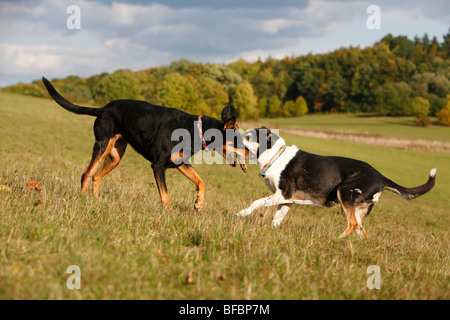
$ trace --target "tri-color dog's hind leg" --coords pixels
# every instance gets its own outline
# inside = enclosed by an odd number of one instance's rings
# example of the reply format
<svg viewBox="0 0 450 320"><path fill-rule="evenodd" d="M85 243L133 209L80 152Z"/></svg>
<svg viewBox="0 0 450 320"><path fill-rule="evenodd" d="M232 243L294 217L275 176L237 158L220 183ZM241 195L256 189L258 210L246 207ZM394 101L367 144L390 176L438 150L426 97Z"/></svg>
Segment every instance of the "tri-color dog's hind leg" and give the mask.
<svg viewBox="0 0 450 320"><path fill-rule="evenodd" d="M358 205L355 210L355 216L358 224L358 228L356 231L360 238L368 238L369 236L364 228L362 224L363 218L369 213L372 208L374 204L372 204L368 205L367 203L363 203L363 204Z"/></svg>
<svg viewBox="0 0 450 320"><path fill-rule="evenodd" d="M116 140L119 135L117 135L109 139L101 141L96 141L94 146L93 153L91 160L88 166L82 175L81 180L81 185L82 193L86 194L90 179L93 174L99 165L111 151L114 145Z"/></svg>
<svg viewBox="0 0 450 320"><path fill-rule="evenodd" d="M198 212L200 212L201 211L204 204L205 187L203 181L190 164L183 164L176 168L195 184L197 188L197 197L196 201L194 205L194 209Z"/></svg>
<svg viewBox="0 0 450 320"><path fill-rule="evenodd" d="M358 229L359 227L355 214L355 208L353 204L352 197L350 190L345 188L338 188L337 192L337 196L340 203L343 211L347 219L347 227L345 231L340 235L340 238L343 238L349 235L354 231Z"/></svg>
<svg viewBox="0 0 450 320"><path fill-rule="evenodd" d="M110 172L118 165L124 154L126 149L127 143L123 137L119 136L116 140L113 147L110 152L105 159L102 168L98 172L94 174L93 179L93 194L97 199L99 191L99 186L104 176Z"/></svg>
<svg viewBox="0 0 450 320"><path fill-rule="evenodd" d="M358 188L351 189L351 188L340 186L337 192L338 199L341 204L343 213L344 213L347 219L347 229L339 236L342 238L348 236L354 231L362 238L369 237L363 226L362 222L364 217L369 214L375 204L377 203L382 191L372 188L371 192L363 191Z"/></svg>

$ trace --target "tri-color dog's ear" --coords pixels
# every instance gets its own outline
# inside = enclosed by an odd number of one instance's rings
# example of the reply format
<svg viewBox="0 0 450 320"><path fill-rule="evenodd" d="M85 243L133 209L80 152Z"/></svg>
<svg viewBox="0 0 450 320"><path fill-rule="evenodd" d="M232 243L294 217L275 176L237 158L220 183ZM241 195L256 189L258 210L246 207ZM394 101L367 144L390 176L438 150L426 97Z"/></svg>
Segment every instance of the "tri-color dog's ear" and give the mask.
<svg viewBox="0 0 450 320"><path fill-rule="evenodd" d="M233 108L229 103L227 106L226 105L222 111L221 119L226 122L232 119L233 118L233 114L234 112Z"/></svg>
<svg viewBox="0 0 450 320"><path fill-rule="evenodd" d="M270 138L272 131L271 133L270 129L264 126L263 126L259 129L266 130L267 134L267 138Z"/></svg>
<svg viewBox="0 0 450 320"><path fill-rule="evenodd" d="M225 122L223 126L223 130L229 129L233 129L235 127L236 121L236 117L230 117L232 118L226 121Z"/></svg>

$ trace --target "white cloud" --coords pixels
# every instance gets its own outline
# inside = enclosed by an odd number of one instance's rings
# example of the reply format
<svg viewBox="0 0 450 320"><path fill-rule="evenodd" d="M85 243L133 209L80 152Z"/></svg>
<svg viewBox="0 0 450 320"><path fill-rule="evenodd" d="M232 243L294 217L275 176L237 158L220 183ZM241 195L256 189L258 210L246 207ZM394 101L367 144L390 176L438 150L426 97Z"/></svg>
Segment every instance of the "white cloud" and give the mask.
<svg viewBox="0 0 450 320"><path fill-rule="evenodd" d="M7 44L0 44L0 60L7 62L0 65L0 73L11 74L15 73L26 74L30 72L30 69L44 70L48 68L58 68L61 63L61 57L52 53L58 49L57 47L44 44L42 45L32 45L30 46L5 43Z"/></svg>
<svg viewBox="0 0 450 320"><path fill-rule="evenodd" d="M365 24L367 6L373 3L367 0L334 1L330 0L291 1L287 0L274 2L266 1L255 3L234 1L229 5L225 2L219 4L215 2L195 1L195 5L186 5L184 1L171 1L171 7L163 0L147 4L130 4L119 0L108 2L81 0L71 1L81 8L81 30L68 30L66 26L68 2L56 0L0 2L0 82L4 84L3 74L28 81L40 74L62 77L71 74L86 76L106 71L111 72L120 68L138 70L169 63L173 60L185 58L201 62L230 62L242 58L253 61L259 58L278 57L295 54L328 51L344 45L358 45L369 39L374 39L374 32L368 36ZM439 30L446 34L450 21L450 2L446 0L431 0L427 2L416 0L380 1L383 35L389 32L396 34L396 30L422 30L432 36Z"/></svg>

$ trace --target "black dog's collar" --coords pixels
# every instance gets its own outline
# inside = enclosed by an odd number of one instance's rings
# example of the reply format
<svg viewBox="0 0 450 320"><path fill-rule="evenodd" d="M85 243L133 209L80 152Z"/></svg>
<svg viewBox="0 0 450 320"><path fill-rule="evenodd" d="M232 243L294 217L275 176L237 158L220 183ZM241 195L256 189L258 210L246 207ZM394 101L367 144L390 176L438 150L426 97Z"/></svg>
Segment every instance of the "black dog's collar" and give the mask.
<svg viewBox="0 0 450 320"><path fill-rule="evenodd" d="M198 118L197 123L197 127L200 139L202 143L203 147L206 152L210 152L210 151L206 144L206 141L205 141L202 129L202 121L201 119L203 115L200 115Z"/></svg>

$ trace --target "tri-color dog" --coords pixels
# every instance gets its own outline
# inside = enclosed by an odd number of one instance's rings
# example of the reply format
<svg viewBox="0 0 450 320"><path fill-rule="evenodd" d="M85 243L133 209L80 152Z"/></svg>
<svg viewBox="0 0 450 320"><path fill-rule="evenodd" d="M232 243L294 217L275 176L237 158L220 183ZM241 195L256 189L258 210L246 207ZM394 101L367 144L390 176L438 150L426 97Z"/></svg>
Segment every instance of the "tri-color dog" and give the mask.
<svg viewBox="0 0 450 320"><path fill-rule="evenodd" d="M277 210L273 220L273 225L279 226L292 204L323 206L330 207L340 202L343 214L347 217L347 227L340 237L348 236L355 230L362 238L368 236L362 224L363 217L368 215L377 202L383 190L391 190L406 199L413 199L431 190L435 183L436 169L431 169L428 181L423 185L412 188L406 188L399 185L385 177L371 166L363 161L341 157L316 155L300 150L295 146L286 146L285 140L264 127L249 130L243 135L245 147L249 150L249 158L257 158L257 163L260 169L260 176L264 176L266 185L274 194L270 196L254 201L249 207L241 211L236 215L247 216L258 208L277 205Z"/></svg>
<svg viewBox="0 0 450 320"><path fill-rule="evenodd" d="M222 141L219 141L222 148L215 148L232 166L236 165L232 156L236 156L242 170L246 173L245 156L245 149L242 143L242 137L237 129L236 117L232 116L232 108L228 105L222 111L221 120L206 116L192 115L177 109L154 105L144 101L132 100L115 100L100 108L94 108L78 106L64 99L55 89L48 80L43 77L43 82L52 98L61 106L67 110L77 114L95 116L94 129L95 141L92 158L81 178L81 190L86 194L91 177L93 181L93 195L98 197L100 183L104 176L110 172L118 165L124 154L128 143L146 159L150 161L161 199L164 206L170 209L170 200L165 177L166 168L176 168L197 186L197 198L194 206L195 210L200 211L204 204L205 187L203 181L195 171L189 162L192 155L206 148L213 143L217 146L217 141L205 141L203 131L213 129L221 131ZM187 151L173 153L174 147L179 145L180 141L171 141L172 133L178 129L183 129L189 132L190 141L182 141L186 145L182 149ZM96 169L103 160L103 166L95 173ZM228 130L233 130L233 134L224 134Z"/></svg>

